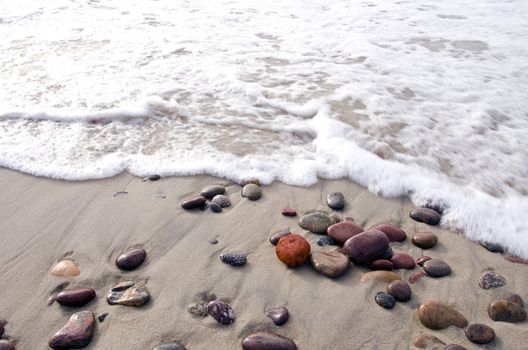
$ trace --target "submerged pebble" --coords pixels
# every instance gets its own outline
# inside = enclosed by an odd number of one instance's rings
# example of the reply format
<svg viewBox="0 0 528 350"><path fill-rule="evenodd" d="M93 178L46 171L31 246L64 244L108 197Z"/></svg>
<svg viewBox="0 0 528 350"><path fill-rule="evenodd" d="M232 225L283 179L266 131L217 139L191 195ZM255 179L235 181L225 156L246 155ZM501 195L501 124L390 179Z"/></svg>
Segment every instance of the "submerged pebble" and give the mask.
<svg viewBox="0 0 528 350"><path fill-rule="evenodd" d="M208 307L207 303L194 303L189 305L187 309L189 313L193 315L194 316L201 317L205 317L209 314Z"/></svg>
<svg viewBox="0 0 528 350"><path fill-rule="evenodd" d="M182 345L175 343L165 343L167 344L162 344L155 347L153 350L187 350Z"/></svg>
<svg viewBox="0 0 528 350"><path fill-rule="evenodd" d="M247 260L247 255L242 253L236 252L225 252L220 254L220 260L225 263L234 266L241 266L246 264Z"/></svg>
<svg viewBox="0 0 528 350"><path fill-rule="evenodd" d="M409 278L409 283L413 284L417 282L423 277L427 276L427 273L424 271L415 271Z"/></svg>
<svg viewBox="0 0 528 350"><path fill-rule="evenodd" d="M222 207L219 204L211 202L209 205L209 209L210 208L212 212L219 213L223 211Z"/></svg>
<svg viewBox="0 0 528 350"><path fill-rule="evenodd" d="M414 339L414 345L418 348L426 348L435 346L435 344L440 344L445 345L445 343L435 336L430 334L424 333L426 334L421 334Z"/></svg>
<svg viewBox="0 0 528 350"><path fill-rule="evenodd" d="M495 253L504 253L504 248L498 244L483 241L479 241L480 245L489 251Z"/></svg>

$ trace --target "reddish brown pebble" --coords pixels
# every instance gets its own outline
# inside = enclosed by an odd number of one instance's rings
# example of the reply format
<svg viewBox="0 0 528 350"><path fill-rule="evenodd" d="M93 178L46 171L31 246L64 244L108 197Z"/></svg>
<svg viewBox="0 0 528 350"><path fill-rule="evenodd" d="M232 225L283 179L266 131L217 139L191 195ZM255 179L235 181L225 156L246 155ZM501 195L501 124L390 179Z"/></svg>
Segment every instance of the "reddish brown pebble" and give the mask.
<svg viewBox="0 0 528 350"><path fill-rule="evenodd" d="M290 267L295 267L304 264L310 255L310 246L308 242L302 236L295 234L289 234L281 238L277 244L276 249L276 254L279 259L285 264Z"/></svg>
<svg viewBox="0 0 528 350"><path fill-rule="evenodd" d="M427 276L427 273L424 271L416 271L418 272L414 272L409 278L409 282L412 284L416 283L417 281L423 277Z"/></svg>
<svg viewBox="0 0 528 350"><path fill-rule="evenodd" d="M395 280L389 284L387 288L387 292L393 296L396 300L401 302L405 302L411 299L411 289L409 285L405 282L401 280Z"/></svg>
<svg viewBox="0 0 528 350"><path fill-rule="evenodd" d="M504 258L507 260L513 263L528 264L528 259L523 259L519 257L512 256L508 256Z"/></svg>
<svg viewBox="0 0 528 350"><path fill-rule="evenodd" d="M56 301L60 304L65 306L76 307L82 306L86 304L95 298L96 294L94 290L89 288L73 288L71 289L67 289L57 294Z"/></svg>
<svg viewBox="0 0 528 350"><path fill-rule="evenodd" d="M423 266L423 264L427 261L432 259L431 257L427 256L422 256L416 259L416 264L420 265L418 266Z"/></svg>
<svg viewBox="0 0 528 350"><path fill-rule="evenodd" d="M439 213L432 209L428 208L416 208L410 211L410 217L416 221L425 223L429 225L437 225L440 221L441 217Z"/></svg>
<svg viewBox="0 0 528 350"><path fill-rule="evenodd" d="M54 349L76 349L84 347L90 343L95 325L95 317L91 311L82 311L74 314L65 326L54 335L49 341L49 346Z"/></svg>
<svg viewBox="0 0 528 350"><path fill-rule="evenodd" d="M428 328L438 330L447 328L451 326L462 328L466 327L468 323L465 317L453 307L436 301L426 301L420 305L418 312L418 316L421 323Z"/></svg>
<svg viewBox="0 0 528 350"><path fill-rule="evenodd" d="M401 242L406 240L407 236L405 232L399 228L393 225L389 224L379 224L370 228L369 230L377 230L381 231L386 234L389 241L394 242Z"/></svg>
<svg viewBox="0 0 528 350"><path fill-rule="evenodd" d="M327 230L328 235L339 243L343 244L350 238L358 234L363 232L362 228L356 224L350 221L344 221L331 225Z"/></svg>
<svg viewBox="0 0 528 350"><path fill-rule="evenodd" d="M491 319L495 321L508 322L513 323L524 322L527 318L527 314L523 307L516 303L506 300L495 300L489 305L488 310L488 314Z"/></svg>
<svg viewBox="0 0 528 350"><path fill-rule="evenodd" d="M430 232L422 232L415 234L412 238L412 243L417 246L423 249L428 249L432 248L437 244L438 240L437 236L434 234Z"/></svg>
<svg viewBox="0 0 528 350"><path fill-rule="evenodd" d="M414 345L418 348L427 348L436 344L446 344L443 342L438 338L430 334L420 334L420 335L416 337L414 341Z"/></svg>
<svg viewBox="0 0 528 350"><path fill-rule="evenodd" d="M201 208L206 202L206 198L203 196L199 196L191 198L190 198L183 200L180 204L183 209L190 209Z"/></svg>
<svg viewBox="0 0 528 350"><path fill-rule="evenodd" d="M128 271L136 269L139 266L145 261L146 257L146 251L140 248L136 248L128 251L124 253L117 257L116 262L115 262L118 267L123 270L128 270Z"/></svg>
<svg viewBox="0 0 528 350"><path fill-rule="evenodd" d="M258 186L260 186L261 185L259 180L255 178L252 178L244 180L239 183L242 187L248 184L254 184Z"/></svg>
<svg viewBox="0 0 528 350"><path fill-rule="evenodd" d="M479 344L485 344L491 342L495 338L495 334L493 329L487 325L481 324L472 324L465 328L465 333L468 339L474 343Z"/></svg>
<svg viewBox="0 0 528 350"><path fill-rule="evenodd" d="M372 270L386 270L390 271L393 270L393 264L391 261L383 259L378 259L373 261L367 266Z"/></svg>
<svg viewBox="0 0 528 350"><path fill-rule="evenodd" d="M295 209L291 208L285 208L281 210L282 215L287 216L288 216L292 217L297 215L297 213Z"/></svg>
<svg viewBox="0 0 528 350"><path fill-rule="evenodd" d="M344 245L345 250L355 264L365 264L381 257L385 252L389 246L389 241L386 235L380 231L372 230L374 231L367 231L354 236L346 241Z"/></svg>
<svg viewBox="0 0 528 350"><path fill-rule="evenodd" d="M297 346L292 340L282 336L273 333L265 332L257 332L245 338L242 343L242 348L245 350L297 350Z"/></svg>
<svg viewBox="0 0 528 350"><path fill-rule="evenodd" d="M392 264L393 262L394 269L412 269L414 268L416 264L413 258L409 255L405 253L395 253L391 259Z"/></svg>

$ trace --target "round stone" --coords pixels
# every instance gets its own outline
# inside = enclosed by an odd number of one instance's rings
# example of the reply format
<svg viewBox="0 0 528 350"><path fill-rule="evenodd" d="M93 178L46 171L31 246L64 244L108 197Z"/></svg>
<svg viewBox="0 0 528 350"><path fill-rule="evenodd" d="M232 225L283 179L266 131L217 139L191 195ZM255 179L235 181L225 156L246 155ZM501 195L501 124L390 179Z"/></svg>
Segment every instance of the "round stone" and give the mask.
<svg viewBox="0 0 528 350"><path fill-rule="evenodd" d="M427 261L423 264L423 268L425 271L429 276L437 278L446 276L450 275L452 271L450 266L444 261L440 259L432 259Z"/></svg>
<svg viewBox="0 0 528 350"><path fill-rule="evenodd" d="M65 326L58 331L49 341L49 346L53 349L76 349L85 347L90 343L95 325L95 319L94 314L90 311L80 311L71 316L71 317Z"/></svg>
<svg viewBox="0 0 528 350"><path fill-rule="evenodd" d="M332 225L328 227L327 231L328 235L341 244L344 244L347 240L356 235L365 231L361 227L352 222L348 221L343 221Z"/></svg>
<svg viewBox="0 0 528 350"><path fill-rule="evenodd" d="M66 289L56 295L56 301L60 304L65 306L76 307L82 306L86 304L95 298L96 294L94 290L89 288L73 288L71 289Z"/></svg>
<svg viewBox="0 0 528 350"><path fill-rule="evenodd" d="M327 195L327 203L330 208L338 210L343 209L345 205L345 199L343 193L339 192L332 192Z"/></svg>
<svg viewBox="0 0 528 350"><path fill-rule="evenodd" d="M313 212L302 216L299 220L299 226L304 229L317 234L326 234L329 227L334 223L332 219L326 214L322 212Z"/></svg>
<svg viewBox="0 0 528 350"><path fill-rule="evenodd" d="M441 217L440 214L432 209L426 208L416 208L410 211L410 217L416 221L425 223L431 225L437 225L440 221Z"/></svg>
<svg viewBox="0 0 528 350"><path fill-rule="evenodd" d="M252 201L260 199L262 195L262 191L260 187L254 184L250 183L250 184L245 185L242 190L242 197L245 197Z"/></svg>
<svg viewBox="0 0 528 350"><path fill-rule="evenodd" d="M435 346L435 344L441 344L445 345L445 343L438 338L430 334L421 334L415 338L414 341L414 345L418 348L426 348Z"/></svg>
<svg viewBox="0 0 528 350"><path fill-rule="evenodd" d="M344 248L346 252L355 264L365 264L381 257L386 251L389 246L389 241L386 235L380 231L367 231L354 236L346 241L344 245Z"/></svg>
<svg viewBox="0 0 528 350"><path fill-rule="evenodd" d="M292 217L297 215L297 213L295 209L291 208L285 208L281 210L282 215Z"/></svg>
<svg viewBox="0 0 528 350"><path fill-rule="evenodd" d="M501 287L505 285L506 285L506 278L501 275L493 271L489 270L483 273L479 279L479 286L484 289L487 289Z"/></svg>
<svg viewBox="0 0 528 350"><path fill-rule="evenodd" d="M208 308L209 314L221 324L232 324L235 320L235 316L234 312L230 306L226 303L216 300L208 303Z"/></svg>
<svg viewBox="0 0 528 350"><path fill-rule="evenodd" d="M188 312L194 316L199 317L205 317L209 314L208 309L207 303L193 303L188 306Z"/></svg>
<svg viewBox="0 0 528 350"><path fill-rule="evenodd" d="M326 276L333 278L337 277L343 274L348 268L350 264L350 261L347 256L336 251L319 251L313 252L310 256L310 260L315 270L321 273Z"/></svg>
<svg viewBox="0 0 528 350"><path fill-rule="evenodd" d="M230 199L226 196L222 194L217 194L219 195L215 195L212 199L211 202L216 204L220 206L222 208L226 208L231 206L231 202Z"/></svg>
<svg viewBox="0 0 528 350"><path fill-rule="evenodd" d="M406 240L407 236L405 232L399 228L393 225L387 224L379 224L370 228L369 230L378 230L386 234L390 242L401 242Z"/></svg>
<svg viewBox="0 0 528 350"><path fill-rule="evenodd" d="M418 266L423 266L423 264L427 261L432 259L431 257L427 256L422 256L416 259L416 264L420 265Z"/></svg>
<svg viewBox="0 0 528 350"><path fill-rule="evenodd" d="M63 260L58 263L52 268L51 273L53 276L62 277L74 277L79 275L80 271L74 262L70 260Z"/></svg>
<svg viewBox="0 0 528 350"><path fill-rule="evenodd" d="M412 238L412 243L417 246L423 249L428 249L432 248L437 244L438 240L438 239L436 235L430 232L423 232L415 234Z"/></svg>
<svg viewBox="0 0 528 350"><path fill-rule="evenodd" d="M282 237L279 241L276 246L276 254L280 261L290 267L296 267L304 264L310 255L310 246L308 242L302 236L294 234L290 234Z"/></svg>
<svg viewBox="0 0 528 350"><path fill-rule="evenodd" d="M527 314L523 307L516 303L508 300L496 300L491 303L488 308L488 314L491 319L495 321L499 321L512 323L516 323L521 322L527 319Z"/></svg>
<svg viewBox="0 0 528 350"><path fill-rule="evenodd" d="M392 256L391 261L393 263L394 269L412 269L414 268L416 264L414 260L410 255L405 253L400 252L395 254Z"/></svg>
<svg viewBox="0 0 528 350"><path fill-rule="evenodd" d="M392 309L394 306L396 302L395 298L391 295L387 293L383 292L378 292L375 297L375 299L376 303L384 308L388 309Z"/></svg>
<svg viewBox="0 0 528 350"><path fill-rule="evenodd" d="M296 344L290 339L273 333L267 332L257 332L247 337L243 340L242 345L243 350L297 350Z"/></svg>
<svg viewBox="0 0 528 350"><path fill-rule="evenodd" d="M222 207L219 204L211 202L209 205L209 209L210 208L212 212L219 213L223 211Z"/></svg>
<svg viewBox="0 0 528 350"><path fill-rule="evenodd" d="M504 248L498 244L483 241L479 241L480 245L489 251L495 253L504 253Z"/></svg>
<svg viewBox="0 0 528 350"><path fill-rule="evenodd" d="M405 282L401 280L395 280L389 284L387 288L387 292L393 296L397 301L404 302L410 300L411 296L411 289L409 285Z"/></svg>
<svg viewBox="0 0 528 350"><path fill-rule="evenodd" d="M431 329L436 330L444 329L450 326L455 326L461 328L467 327L467 320L462 314L452 307L435 301L427 301L420 305L418 312L419 319L424 326Z"/></svg>
<svg viewBox="0 0 528 350"><path fill-rule="evenodd" d="M148 290L144 284L132 281L125 281L116 285L116 286L109 290L106 296L107 302L111 305L116 305L133 306L137 307L145 305L150 299L150 294Z"/></svg>
<svg viewBox="0 0 528 350"><path fill-rule="evenodd" d="M326 235L325 235L323 236L322 236L317 239L317 243L319 246L334 245L338 245L338 242L336 241L332 238Z"/></svg>
<svg viewBox="0 0 528 350"><path fill-rule="evenodd" d="M212 185L205 187L199 194L207 199L211 199L217 195L221 195L225 193L225 187L220 185Z"/></svg>
<svg viewBox="0 0 528 350"><path fill-rule="evenodd" d="M168 343L166 344L162 344L157 346L152 350L186 350L185 347L182 346L176 343Z"/></svg>
<svg viewBox="0 0 528 350"><path fill-rule="evenodd" d="M145 260L147 255L145 250L140 248L136 248L138 249L133 249L126 252L117 257L116 262L117 267L124 270L133 270L140 266Z"/></svg>
<svg viewBox="0 0 528 350"><path fill-rule="evenodd" d="M247 257L246 254L241 253L237 252L223 252L219 257L221 261L227 264L229 264L233 266L240 266L245 265L247 261Z"/></svg>
<svg viewBox="0 0 528 350"><path fill-rule="evenodd" d="M486 325L482 324L472 324L465 328L465 333L468 339L472 342L478 344L485 344L491 342L495 338L495 334L494 330L490 327Z"/></svg>
<svg viewBox="0 0 528 350"><path fill-rule="evenodd" d="M289 318L289 314L288 310L284 307L277 307L279 308L274 308L267 311L266 311L265 315L272 320L275 325L279 326L283 325L287 322Z"/></svg>
<svg viewBox="0 0 528 350"><path fill-rule="evenodd" d="M181 207L188 210L193 209L200 208L205 205L207 199L203 196L195 196L197 197L188 198L184 200L180 203Z"/></svg>
<svg viewBox="0 0 528 350"><path fill-rule="evenodd" d="M277 245L277 244L280 239L281 238L292 233L290 231L289 229L287 230L282 230L272 234L270 237L270 243L273 245Z"/></svg>
<svg viewBox="0 0 528 350"><path fill-rule="evenodd" d="M384 259L377 259L369 263L368 267L372 270L385 270L389 271L393 270L393 264L391 261Z"/></svg>

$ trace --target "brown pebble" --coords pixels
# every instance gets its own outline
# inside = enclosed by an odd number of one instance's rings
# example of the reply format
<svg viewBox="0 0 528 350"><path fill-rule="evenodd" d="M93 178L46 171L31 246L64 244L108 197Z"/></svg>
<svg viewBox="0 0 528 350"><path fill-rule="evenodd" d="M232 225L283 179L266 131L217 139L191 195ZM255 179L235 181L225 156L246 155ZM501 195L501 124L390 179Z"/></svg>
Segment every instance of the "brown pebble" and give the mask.
<svg viewBox="0 0 528 350"><path fill-rule="evenodd" d="M495 334L494 330L490 327L486 325L482 324L472 324L465 328L465 333L468 339L472 342L478 344L485 344L491 342L495 338Z"/></svg>
<svg viewBox="0 0 528 350"><path fill-rule="evenodd" d="M426 301L420 305L418 312L418 316L421 323L428 328L436 330L447 328L450 326L455 326L461 328L467 327L467 319L459 312L454 308L448 305L435 301Z"/></svg>
<svg viewBox="0 0 528 350"><path fill-rule="evenodd" d="M519 306L524 307L524 303L522 298L519 295L515 294L509 294L505 296L500 298L500 300L504 300L512 302L519 305Z"/></svg>
<svg viewBox="0 0 528 350"><path fill-rule="evenodd" d="M417 246L423 249L428 249L432 248L437 244L438 240L437 236L434 234L430 232L422 232L415 234L412 238L412 243Z"/></svg>
<svg viewBox="0 0 528 350"><path fill-rule="evenodd" d="M76 349L84 347L90 343L95 325L95 319L93 313L90 311L80 311L71 316L71 317L65 326L56 333L49 341L49 346L54 349Z"/></svg>
<svg viewBox="0 0 528 350"><path fill-rule="evenodd" d="M292 217L297 215L297 213L295 209L291 208L285 208L281 210L282 215Z"/></svg>
<svg viewBox="0 0 528 350"><path fill-rule="evenodd" d="M416 264L414 260L410 255L405 253L399 252L400 253L395 253L390 260L393 263L394 269L411 269L415 268Z"/></svg>
<svg viewBox="0 0 528 350"><path fill-rule="evenodd" d="M495 321L498 321L514 323L521 322L527 319L527 314L523 307L516 303L506 300L497 300L492 302L488 308L488 314L491 319Z"/></svg>
<svg viewBox="0 0 528 350"><path fill-rule="evenodd" d="M387 292L393 296L397 301L401 302L405 302L410 300L411 298L411 289L409 285L405 282L401 280L395 280L389 284L387 288Z"/></svg>
<svg viewBox="0 0 528 350"><path fill-rule="evenodd" d="M386 234L389 241L394 242L401 242L406 240L407 236L405 232L401 229L393 225L387 224L379 224L370 228L369 230L377 230L381 231Z"/></svg>
<svg viewBox="0 0 528 350"><path fill-rule="evenodd" d="M435 336L430 334L424 333L425 334L421 334L414 339L414 345L418 348L427 348L436 344L444 344L445 346L445 343Z"/></svg>
<svg viewBox="0 0 528 350"><path fill-rule="evenodd" d="M440 221L441 217L439 213L432 209L428 208L416 208L412 210L411 211L409 215L409 216L416 221L425 223L429 225L437 225Z"/></svg>
<svg viewBox="0 0 528 350"><path fill-rule="evenodd" d="M206 203L206 198L203 196L197 196L195 197L189 198L182 201L180 204L183 209L188 209L186 210L200 208Z"/></svg>

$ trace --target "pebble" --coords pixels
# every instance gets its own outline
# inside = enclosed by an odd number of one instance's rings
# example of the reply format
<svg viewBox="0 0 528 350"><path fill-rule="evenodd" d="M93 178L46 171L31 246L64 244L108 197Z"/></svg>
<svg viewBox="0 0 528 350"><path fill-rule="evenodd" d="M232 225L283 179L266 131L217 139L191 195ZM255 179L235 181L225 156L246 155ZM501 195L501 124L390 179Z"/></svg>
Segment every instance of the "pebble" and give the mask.
<svg viewBox="0 0 528 350"><path fill-rule="evenodd" d="M354 263L359 264L365 264L381 257L385 252L389 246L389 241L386 235L380 231L365 231L347 240L343 247Z"/></svg>
<svg viewBox="0 0 528 350"><path fill-rule="evenodd" d="M493 271L489 270L484 272L481 276L478 281L480 287L484 289L487 289L501 287L507 284L505 277Z"/></svg>
<svg viewBox="0 0 528 350"><path fill-rule="evenodd" d="M435 336L430 334L421 334L415 338L414 341L414 345L418 348L426 348L434 346L436 344L441 344L445 345L445 343Z"/></svg>
<svg viewBox="0 0 528 350"><path fill-rule="evenodd" d="M243 350L297 350L296 344L290 339L273 333L267 332L258 332L248 336L243 340L242 345Z"/></svg>
<svg viewBox="0 0 528 350"><path fill-rule="evenodd" d="M193 316L202 317L206 317L209 313L207 303L194 303L189 305L187 309L189 313L193 315Z"/></svg>
<svg viewBox="0 0 528 350"><path fill-rule="evenodd" d="M405 282L401 280L395 280L389 284L387 288L387 292L393 296L397 301L401 302L405 302L410 300L411 298L411 289L409 285Z"/></svg>
<svg viewBox="0 0 528 350"><path fill-rule="evenodd" d="M295 234L291 234L285 236L280 239L276 246L276 254L280 261L290 267L295 267L304 264L310 255L310 251L311 249L309 243L302 236Z"/></svg>
<svg viewBox="0 0 528 350"><path fill-rule="evenodd" d="M383 292L378 292L375 297L375 299L376 303L384 308L388 309L392 309L394 306L396 302L395 298L391 295L387 293Z"/></svg>
<svg viewBox="0 0 528 350"><path fill-rule="evenodd" d="M232 324L235 320L235 315L232 309L228 304L221 301L216 300L208 303L207 307L210 315L220 323L223 324Z"/></svg>
<svg viewBox="0 0 528 350"><path fill-rule="evenodd" d="M343 209L345 205L345 198L342 192L332 192L327 195L327 203L330 208L337 210Z"/></svg>
<svg viewBox="0 0 528 350"><path fill-rule="evenodd" d="M326 235L322 236L317 239L317 243L319 246L334 245L338 245L339 243L332 238Z"/></svg>
<svg viewBox="0 0 528 350"><path fill-rule="evenodd" d="M391 259L393 255L393 251L391 247L389 246L388 248L381 257L381 259L391 260L389 259Z"/></svg>
<svg viewBox="0 0 528 350"><path fill-rule="evenodd" d="M147 254L145 250L140 248L136 248L138 249L133 249L126 252L117 257L115 262L117 266L121 269L126 270L134 270L144 262Z"/></svg>
<svg viewBox="0 0 528 350"><path fill-rule="evenodd" d="M406 240L407 236L405 232L399 228L393 225L389 224L379 224L370 228L369 230L378 230L386 234L390 242L402 242Z"/></svg>
<svg viewBox="0 0 528 350"><path fill-rule="evenodd" d="M58 303L65 306L76 307L82 306L86 304L95 298L96 294L94 290L89 288L74 288L70 289L67 289L57 294L56 298L55 298Z"/></svg>
<svg viewBox="0 0 528 350"><path fill-rule="evenodd" d="M159 175L151 175L151 176L144 178L143 181L149 180L152 181L157 181L161 179L161 176Z"/></svg>
<svg viewBox="0 0 528 350"><path fill-rule="evenodd" d="M391 261L384 259L377 259L369 263L368 267L372 270L385 270L389 271L393 270L393 264Z"/></svg>
<svg viewBox="0 0 528 350"><path fill-rule="evenodd" d="M299 226L304 229L317 234L326 234L329 227L333 224L333 220L326 214L322 212L313 212L302 216L299 220Z"/></svg>
<svg viewBox="0 0 528 350"><path fill-rule="evenodd" d="M210 240L209 243L213 245L219 244L217 243L219 242L217 238L214 238Z"/></svg>
<svg viewBox="0 0 528 350"><path fill-rule="evenodd" d="M262 185L261 184L259 180L255 178L249 178L251 179L247 179L240 182L239 185L243 187L247 185L248 184L254 184L258 186Z"/></svg>
<svg viewBox="0 0 528 350"><path fill-rule="evenodd" d="M415 268L416 264L414 260L410 255L405 253L400 252L395 254L394 254L390 261L394 264L393 265L394 269L411 269Z"/></svg>
<svg viewBox="0 0 528 350"><path fill-rule="evenodd" d="M345 255L336 251L319 251L313 252L310 256L310 260L315 270L328 277L335 278L343 274L347 270L350 265L350 259Z"/></svg>
<svg viewBox="0 0 528 350"><path fill-rule="evenodd" d="M437 278L446 276L450 275L452 271L450 266L444 261L440 259L432 259L427 261L423 264L423 268L425 271L429 276Z"/></svg>
<svg viewBox="0 0 528 350"><path fill-rule="evenodd" d="M132 281L125 281L119 283L107 292L106 298L108 303L111 305L116 305L133 306L137 307L145 305L149 301L150 297L150 293L146 287L143 283L139 283Z"/></svg>
<svg viewBox="0 0 528 350"><path fill-rule="evenodd" d="M423 249L428 249L432 248L436 245L438 241L438 237L434 234L430 232L423 232L415 234L412 238L412 243L417 246Z"/></svg>
<svg viewBox="0 0 528 350"><path fill-rule="evenodd" d="M425 223L429 225L437 225L440 221L441 217L440 214L432 209L426 208L416 208L412 210L411 211L409 215L409 216L416 221Z"/></svg>
<svg viewBox="0 0 528 350"><path fill-rule="evenodd" d="M221 206L219 204L211 202L209 205L209 209L210 208L212 212L219 213L221 213L223 210Z"/></svg>
<svg viewBox="0 0 528 350"><path fill-rule="evenodd" d="M504 300L512 302L517 304L522 307L524 307L524 303L522 298L519 295L515 294L509 294L499 299L500 300Z"/></svg>
<svg viewBox="0 0 528 350"><path fill-rule="evenodd" d="M225 187L220 185L212 185L205 187L199 194L207 199L211 199L217 195L221 195L225 193Z"/></svg>
<svg viewBox="0 0 528 350"><path fill-rule="evenodd" d="M247 261L247 257L246 254L241 253L237 252L225 252L219 255L219 257L221 261L227 264L229 264L233 266L240 266L245 265Z"/></svg>
<svg viewBox="0 0 528 350"><path fill-rule="evenodd" d="M504 248L498 244L483 241L479 241L480 245L489 251L495 253L504 253Z"/></svg>
<svg viewBox="0 0 528 350"><path fill-rule="evenodd" d="M521 322L527 319L527 314L522 306L514 302L507 300L496 300L491 303L488 308L488 314L491 319L495 321L499 321L513 323Z"/></svg>
<svg viewBox="0 0 528 350"><path fill-rule="evenodd" d="M13 342L9 340L3 339L1 339L0 342L0 350L15 350L15 346Z"/></svg>
<svg viewBox="0 0 528 350"><path fill-rule="evenodd" d="M363 283L368 282L373 280L377 282L379 281L384 282L391 282L396 280L400 280L401 278L398 274L391 271L385 271L379 270L381 271L374 271L365 273L361 278L360 282Z"/></svg>
<svg viewBox="0 0 528 350"><path fill-rule="evenodd" d="M51 273L53 276L62 277L72 277L77 276L81 273L79 269L73 261L69 260L63 260L59 262L52 268Z"/></svg>
<svg viewBox="0 0 528 350"><path fill-rule="evenodd" d="M183 200L180 204L183 209L193 209L200 208L205 205L206 201L206 198L202 196L196 196L198 197L194 197Z"/></svg>
<svg viewBox="0 0 528 350"><path fill-rule="evenodd" d="M423 266L423 264L427 261L432 259L431 257L427 256L422 256L416 259L416 264L420 265L418 266Z"/></svg>
<svg viewBox="0 0 528 350"><path fill-rule="evenodd" d="M490 342L495 338L495 334L494 330L490 327L486 325L476 323L478 324L472 324L465 328L465 333L468 339L472 342L478 344L486 344Z"/></svg>
<svg viewBox="0 0 528 350"><path fill-rule="evenodd" d="M280 239L281 238L287 235L291 234L292 233L288 230L282 230L272 234L270 237L270 243L273 245L277 245L277 244Z"/></svg>
<svg viewBox="0 0 528 350"><path fill-rule="evenodd" d="M328 235L341 244L344 244L347 240L356 235L365 231L361 227L352 222L348 221L343 221L332 225L328 227L327 231Z"/></svg>
<svg viewBox="0 0 528 350"><path fill-rule="evenodd" d="M254 184L250 183L250 184L245 185L242 190L242 197L245 197L253 201L260 199L262 195L262 191L260 187Z"/></svg>
<svg viewBox="0 0 528 350"><path fill-rule="evenodd" d="M222 208L226 208L231 206L231 202L230 199L226 196L222 194L217 194L219 195L215 195L212 199L211 202L216 204L220 206Z"/></svg>
<svg viewBox="0 0 528 350"><path fill-rule="evenodd" d="M275 308L268 310L265 314L266 316L272 320L275 325L279 326L283 325L287 322L289 318L289 314L288 310L284 307L277 307L279 308Z"/></svg>
<svg viewBox="0 0 528 350"><path fill-rule="evenodd" d="M94 314L90 311L80 311L71 316L71 317L65 326L58 331L49 341L49 346L54 349L76 349L84 347L90 343L95 325L95 319Z"/></svg>
<svg viewBox="0 0 528 350"><path fill-rule="evenodd" d="M297 214L296 210L292 208L283 208L281 211L282 215L292 217L296 216Z"/></svg>
<svg viewBox="0 0 528 350"><path fill-rule="evenodd" d="M450 326L455 326L461 328L467 327L467 320L462 314L452 307L435 301L426 301L419 306L418 314L419 319L424 326L431 329L436 330L447 328Z"/></svg>
<svg viewBox="0 0 528 350"><path fill-rule="evenodd" d="M523 259L519 257L513 256L508 256L504 258L506 259L504 260L510 261L508 262L523 264L528 264L528 259Z"/></svg>
<svg viewBox="0 0 528 350"><path fill-rule="evenodd" d="M467 350L466 348L458 344L450 344L446 346L444 350Z"/></svg>
<svg viewBox="0 0 528 350"><path fill-rule="evenodd" d="M183 346L176 343L166 343L168 344L162 344L157 346L152 350L187 350Z"/></svg>
<svg viewBox="0 0 528 350"><path fill-rule="evenodd" d="M101 314L98 318L99 322L101 322L102 323L106 318L109 314L110 313L105 313Z"/></svg>
<svg viewBox="0 0 528 350"><path fill-rule="evenodd" d="M409 278L409 283L413 284L417 282L417 281L423 277L427 276L427 273L424 271L416 271L418 272L414 272Z"/></svg>

